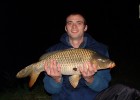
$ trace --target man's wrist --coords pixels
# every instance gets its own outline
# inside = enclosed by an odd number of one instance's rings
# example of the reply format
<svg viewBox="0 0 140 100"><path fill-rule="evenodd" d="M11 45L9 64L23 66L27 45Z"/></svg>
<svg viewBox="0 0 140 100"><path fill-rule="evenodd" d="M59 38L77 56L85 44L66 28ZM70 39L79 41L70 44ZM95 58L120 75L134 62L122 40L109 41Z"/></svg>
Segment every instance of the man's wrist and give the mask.
<svg viewBox="0 0 140 100"><path fill-rule="evenodd" d="M62 78L63 77L58 77L60 78L52 78L58 83L60 83Z"/></svg>
<svg viewBox="0 0 140 100"><path fill-rule="evenodd" d="M87 84L91 84L93 82L94 78L95 77L92 76L84 78L86 80Z"/></svg>

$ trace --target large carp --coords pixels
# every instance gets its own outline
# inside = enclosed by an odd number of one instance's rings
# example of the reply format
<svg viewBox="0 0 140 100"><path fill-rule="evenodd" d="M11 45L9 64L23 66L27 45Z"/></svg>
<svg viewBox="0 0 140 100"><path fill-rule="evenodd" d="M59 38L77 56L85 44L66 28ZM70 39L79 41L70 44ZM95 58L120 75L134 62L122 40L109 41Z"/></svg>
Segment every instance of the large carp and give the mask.
<svg viewBox="0 0 140 100"><path fill-rule="evenodd" d="M92 50L87 49L75 48L76 49L73 48L69 49L68 49L56 51L47 53L41 56L39 61L28 66L19 71L16 76L18 78L23 78L29 76L30 76L29 88L30 86L31 88L36 81L40 73L44 71L44 65L46 62L50 62L52 59L54 60L61 65L61 71L62 75L70 75L69 80L71 84L75 89L80 79L81 74L77 68L81 66L86 62L91 62L93 64L97 64L97 70L105 69L109 68L113 68L115 65L115 63L113 61L106 57ZM48 64L49 66L49 63Z"/></svg>

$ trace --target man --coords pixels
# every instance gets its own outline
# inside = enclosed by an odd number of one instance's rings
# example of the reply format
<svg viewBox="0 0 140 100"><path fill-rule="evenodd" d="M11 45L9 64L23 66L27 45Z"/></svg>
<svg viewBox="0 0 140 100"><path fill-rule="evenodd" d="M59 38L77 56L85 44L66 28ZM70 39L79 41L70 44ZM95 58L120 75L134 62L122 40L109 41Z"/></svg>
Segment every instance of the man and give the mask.
<svg viewBox="0 0 140 100"><path fill-rule="evenodd" d="M78 86L75 88L72 87L68 80L69 76L67 75L61 75L61 65L57 64L57 62L56 61L52 59L51 64L48 69L48 65L46 63L45 66L45 76L43 80L45 89L48 93L52 94L52 100L95 100L95 96L101 91L107 88L111 79L110 70L108 69L97 71L96 66L97 65L93 65L89 62L83 64L83 68L79 69L82 75L82 77L79 82ZM75 48L84 48L91 49L108 57L109 57L108 51L106 46L105 45L98 42L94 39L87 33L86 32L88 28L85 18L79 13L73 13L69 15L68 15L66 19L66 23L65 28L66 33L61 36L60 43L59 43L51 47L46 51L49 52L50 52L62 49ZM84 66L88 66L88 70L87 67Z"/></svg>

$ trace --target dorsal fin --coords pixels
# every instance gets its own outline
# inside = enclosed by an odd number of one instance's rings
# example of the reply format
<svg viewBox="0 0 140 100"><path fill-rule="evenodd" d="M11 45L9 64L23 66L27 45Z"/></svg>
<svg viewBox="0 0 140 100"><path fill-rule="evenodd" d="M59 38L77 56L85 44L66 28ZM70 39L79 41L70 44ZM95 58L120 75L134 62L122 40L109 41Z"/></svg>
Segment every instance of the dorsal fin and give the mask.
<svg viewBox="0 0 140 100"><path fill-rule="evenodd" d="M39 59L39 61L43 60L49 56L58 52L59 51L52 51L54 52L44 53Z"/></svg>
<svg viewBox="0 0 140 100"><path fill-rule="evenodd" d="M52 55L58 52L65 51L63 50L58 50L56 51L45 53L39 58L39 62L40 61L46 58L47 57ZM75 49L73 48L68 48L70 49L66 49L64 50Z"/></svg>

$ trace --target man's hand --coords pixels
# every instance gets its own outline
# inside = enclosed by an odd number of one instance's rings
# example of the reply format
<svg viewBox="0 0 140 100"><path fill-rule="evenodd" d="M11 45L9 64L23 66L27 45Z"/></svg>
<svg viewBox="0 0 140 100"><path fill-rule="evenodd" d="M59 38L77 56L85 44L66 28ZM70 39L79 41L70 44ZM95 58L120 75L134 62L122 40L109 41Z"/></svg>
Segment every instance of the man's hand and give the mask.
<svg viewBox="0 0 140 100"><path fill-rule="evenodd" d="M84 66L80 66L80 68L79 69L83 77L87 82L88 84L89 82L89 84L93 82L94 78L93 75L94 77L94 75L97 71L97 65L95 64L90 63L92 62L87 62L82 65Z"/></svg>
<svg viewBox="0 0 140 100"><path fill-rule="evenodd" d="M60 64L57 64L56 60L51 60L48 65L48 62L45 62L45 66L44 66L46 73L50 76L57 82L61 82L62 75L61 72L61 68Z"/></svg>

